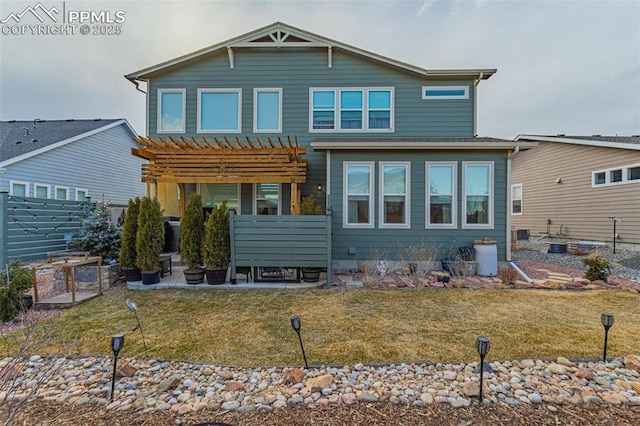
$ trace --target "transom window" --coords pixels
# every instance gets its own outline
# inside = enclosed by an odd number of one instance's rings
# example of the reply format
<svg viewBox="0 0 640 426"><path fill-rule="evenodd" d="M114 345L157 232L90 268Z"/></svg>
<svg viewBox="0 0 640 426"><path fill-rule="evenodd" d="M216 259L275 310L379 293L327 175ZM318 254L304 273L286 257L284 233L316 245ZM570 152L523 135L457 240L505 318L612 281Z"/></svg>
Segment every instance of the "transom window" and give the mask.
<svg viewBox="0 0 640 426"><path fill-rule="evenodd" d="M476 227L489 228L493 227L493 162L463 162L463 166L464 202L463 207L464 227Z"/></svg>
<svg viewBox="0 0 640 426"><path fill-rule="evenodd" d="M214 132L241 133L241 97L242 93L241 89L232 89L198 89L198 126L197 130L199 133Z"/></svg>
<svg viewBox="0 0 640 426"><path fill-rule="evenodd" d="M456 228L456 207L457 167L457 163L443 162L428 162L426 165L426 171L427 179L426 183L427 195L426 197L427 203L426 207L427 211L427 227L440 228Z"/></svg>
<svg viewBox="0 0 640 426"><path fill-rule="evenodd" d="M430 100L441 99L469 99L469 86L422 86L422 99Z"/></svg>
<svg viewBox="0 0 640 426"><path fill-rule="evenodd" d="M410 162L381 162L379 166L380 168L380 218L380 227L406 228L410 228L409 209L410 202L409 198L410 190L409 186L410 166Z"/></svg>
<svg viewBox="0 0 640 426"><path fill-rule="evenodd" d="M592 187L623 184L636 182L640 182L640 164L631 164L633 165L619 166L592 172Z"/></svg>
<svg viewBox="0 0 640 426"><path fill-rule="evenodd" d="M14 196L23 197L27 197L28 195L28 183L24 182L14 181L10 181L10 195Z"/></svg>
<svg viewBox="0 0 640 426"><path fill-rule="evenodd" d="M259 215L276 215L280 214L280 185L277 183L259 183L254 185L255 190L255 194L254 198L255 202L254 207L254 214Z"/></svg>
<svg viewBox="0 0 640 426"><path fill-rule="evenodd" d="M186 89L158 89L158 94L157 129L158 133L185 133L185 127Z"/></svg>
<svg viewBox="0 0 640 426"><path fill-rule="evenodd" d="M371 228L374 226L373 217L373 203L371 198L373 191L373 162L345 162L343 165L344 199L344 214L343 223L345 227L354 227Z"/></svg>
<svg viewBox="0 0 640 426"><path fill-rule="evenodd" d="M310 93L310 132L335 131L349 131L388 132L393 131L393 88L351 88L337 89L311 88Z"/></svg>
<svg viewBox="0 0 640 426"><path fill-rule="evenodd" d="M511 214L518 215L523 215L523 184L515 184L511 186Z"/></svg>
<svg viewBox="0 0 640 426"><path fill-rule="evenodd" d="M254 132L274 132L278 133L282 132L282 88L268 89L262 89L256 88L254 91Z"/></svg>

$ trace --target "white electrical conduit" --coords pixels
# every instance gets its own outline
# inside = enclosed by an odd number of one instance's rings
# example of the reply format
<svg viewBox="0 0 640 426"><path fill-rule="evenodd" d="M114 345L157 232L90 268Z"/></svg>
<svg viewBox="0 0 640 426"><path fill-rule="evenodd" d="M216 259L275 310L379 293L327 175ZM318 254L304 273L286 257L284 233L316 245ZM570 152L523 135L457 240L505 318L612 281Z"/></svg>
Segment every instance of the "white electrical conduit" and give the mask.
<svg viewBox="0 0 640 426"><path fill-rule="evenodd" d="M513 261L509 261L508 263L510 267L514 268L515 271L528 283L532 283L533 281L516 265Z"/></svg>

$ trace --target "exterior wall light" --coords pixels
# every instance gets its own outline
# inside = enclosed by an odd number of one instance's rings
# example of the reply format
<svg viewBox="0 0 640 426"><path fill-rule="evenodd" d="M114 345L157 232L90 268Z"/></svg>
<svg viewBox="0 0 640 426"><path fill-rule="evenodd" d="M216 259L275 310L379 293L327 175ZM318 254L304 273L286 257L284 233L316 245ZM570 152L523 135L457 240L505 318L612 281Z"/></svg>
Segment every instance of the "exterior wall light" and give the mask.
<svg viewBox="0 0 640 426"><path fill-rule="evenodd" d="M483 381L484 359L489 351L490 347L490 343L488 338L481 336L479 336L476 341L476 348L478 353L480 357L480 378L479 397L479 401L482 402L483 400Z"/></svg>
<svg viewBox="0 0 640 426"><path fill-rule="evenodd" d="M614 322L614 316L610 313L606 312L601 314L601 322L605 330L604 344L603 357L603 362L606 362L608 335L609 329L613 326Z"/></svg>
<svg viewBox="0 0 640 426"><path fill-rule="evenodd" d="M308 368L308 365L304 348L300 332L301 325L301 321L299 317L298 316L294 316L292 317L291 318L291 325L293 329L294 329L298 336L302 352L305 365L305 368Z"/></svg>

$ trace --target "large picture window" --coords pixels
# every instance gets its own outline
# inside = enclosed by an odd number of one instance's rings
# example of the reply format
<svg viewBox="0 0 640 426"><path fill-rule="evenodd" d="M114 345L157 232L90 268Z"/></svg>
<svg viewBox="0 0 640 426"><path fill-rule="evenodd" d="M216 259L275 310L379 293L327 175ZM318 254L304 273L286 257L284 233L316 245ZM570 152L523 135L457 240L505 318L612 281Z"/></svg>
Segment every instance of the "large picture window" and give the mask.
<svg viewBox="0 0 640 426"><path fill-rule="evenodd" d="M373 187L373 162L345 162L343 167L344 195L344 201L343 205L344 213L344 219L343 223L345 227L356 227L371 228L374 226L373 217L373 203L372 199Z"/></svg>
<svg viewBox="0 0 640 426"><path fill-rule="evenodd" d="M522 184L515 184L511 186L511 214L516 215L523 215L523 188Z"/></svg>
<svg viewBox="0 0 640 426"><path fill-rule="evenodd" d="M273 132L278 133L282 132L282 89L260 89L256 88L254 91L254 132Z"/></svg>
<svg viewBox="0 0 640 426"><path fill-rule="evenodd" d="M463 162L464 172L463 180L464 186L464 202L463 209L464 223L465 227L472 227L493 228L493 162Z"/></svg>
<svg viewBox="0 0 640 426"><path fill-rule="evenodd" d="M426 173L427 179L426 186L427 194L426 198L427 218L427 227L440 228L455 228L457 224L456 220L457 216L456 207L457 167L456 163L446 162L428 162L426 165Z"/></svg>
<svg viewBox="0 0 640 426"><path fill-rule="evenodd" d="M379 215L381 228L410 228L410 222L409 198L410 190L410 162L381 162L379 166L380 168L380 203L379 207L380 211Z"/></svg>
<svg viewBox="0 0 640 426"><path fill-rule="evenodd" d="M198 89L198 127L197 131L200 133L212 132L241 133L241 89Z"/></svg>
<svg viewBox="0 0 640 426"><path fill-rule="evenodd" d="M386 88L344 88L340 89L316 88L310 88L310 132L339 131L389 132L393 130L393 88Z"/></svg>
<svg viewBox="0 0 640 426"><path fill-rule="evenodd" d="M157 133L185 133L185 119L186 93L185 89L159 89L157 102L158 106L158 112Z"/></svg>

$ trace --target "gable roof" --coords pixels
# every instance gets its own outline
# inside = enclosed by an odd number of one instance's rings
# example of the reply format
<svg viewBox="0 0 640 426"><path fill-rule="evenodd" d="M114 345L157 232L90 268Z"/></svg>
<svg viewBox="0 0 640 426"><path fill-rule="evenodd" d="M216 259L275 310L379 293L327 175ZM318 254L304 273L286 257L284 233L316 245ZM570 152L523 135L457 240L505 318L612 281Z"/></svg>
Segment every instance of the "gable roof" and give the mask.
<svg viewBox="0 0 640 426"><path fill-rule="evenodd" d="M119 125L124 124L133 137L135 132L126 119L110 119L76 120L64 120L0 121L0 168L86 137Z"/></svg>
<svg viewBox="0 0 640 426"><path fill-rule="evenodd" d="M516 141L552 142L557 143L573 144L589 146L634 150L640 150L640 135L624 136L603 136L599 135L585 136L577 136L557 135L553 136L547 135L520 135L516 139Z"/></svg>
<svg viewBox="0 0 640 426"><path fill-rule="evenodd" d="M166 70L172 67L181 65L192 60L196 60L207 55L225 52L229 55L230 66L233 67L233 48L258 47L318 47L327 49L329 67L331 67L331 53L334 47L361 56L387 64L405 71L416 73L425 77L441 77L439 76L473 78L478 80L487 79L497 71L494 69L428 70L374 53L291 26L281 22L276 22L269 25L225 41L144 69L125 75L132 83L136 84L135 80L146 80L154 73Z"/></svg>

